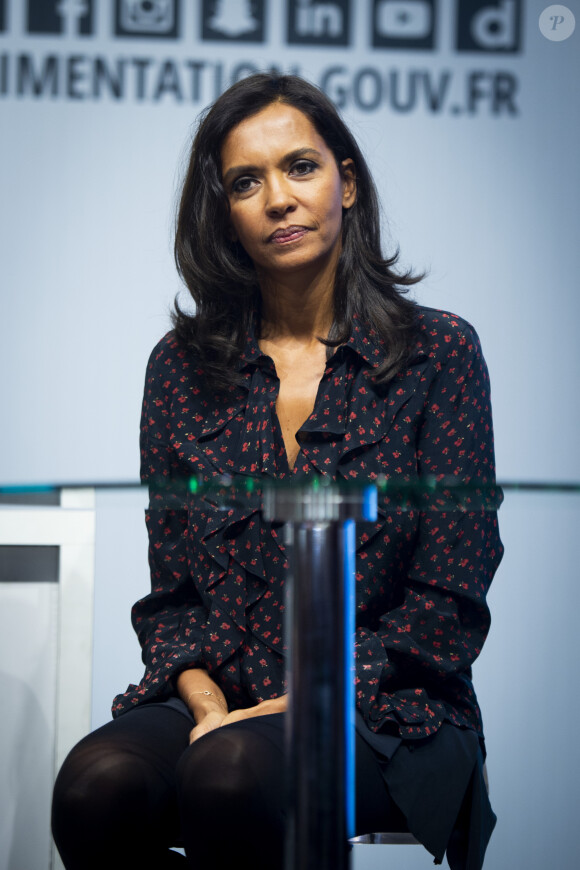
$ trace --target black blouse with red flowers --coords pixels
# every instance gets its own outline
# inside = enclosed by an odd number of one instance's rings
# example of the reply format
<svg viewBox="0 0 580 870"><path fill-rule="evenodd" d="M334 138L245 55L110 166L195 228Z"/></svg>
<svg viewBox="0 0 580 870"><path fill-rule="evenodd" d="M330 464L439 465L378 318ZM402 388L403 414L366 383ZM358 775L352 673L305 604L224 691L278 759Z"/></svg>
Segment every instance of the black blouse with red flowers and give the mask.
<svg viewBox="0 0 580 870"><path fill-rule="evenodd" d="M296 435L301 448L294 469L289 468L275 408L279 385L274 365L250 334L238 368L245 380L222 397L209 389L197 361L170 332L153 350L147 370L141 429L142 480L169 482L193 475L216 479L223 474L303 480L323 475L338 481L371 481L379 475L410 482L425 474L472 484L494 484L494 455L488 375L476 333L465 320L445 312L419 308L419 337L408 365L386 385L377 385L372 377L384 354L376 335L355 321L351 338L328 361L312 413ZM471 665L480 651L491 623L485 596L502 554L495 511L468 496L460 507L435 510L379 505L379 522L357 524L356 704L371 731L385 729L408 740L427 736L439 728L444 719L482 734L481 718L471 679ZM133 606L132 618L147 669L142 681L114 699L113 716L138 704L162 700L176 693L175 678L183 668L204 667L224 691L231 709L250 706L285 692L284 591L286 556L280 527L263 521L258 503L243 499L223 510L194 495L168 496L153 486L147 518L152 591Z"/></svg>

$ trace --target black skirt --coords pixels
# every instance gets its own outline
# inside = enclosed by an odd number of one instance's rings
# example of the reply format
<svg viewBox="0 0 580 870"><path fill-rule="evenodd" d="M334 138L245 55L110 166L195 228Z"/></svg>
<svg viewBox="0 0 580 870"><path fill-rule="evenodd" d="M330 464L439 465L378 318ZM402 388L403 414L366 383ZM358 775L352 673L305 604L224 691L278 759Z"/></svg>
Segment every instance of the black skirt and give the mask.
<svg viewBox="0 0 580 870"><path fill-rule="evenodd" d="M483 755L479 739L474 731L460 728L445 722L435 734L421 740L409 741L387 734L377 734L369 730L358 711L356 717L356 730L373 749L389 792L405 817L409 831L431 852L437 864L441 863L446 853L451 870L481 870L487 845L497 819L490 804L483 772Z"/></svg>
<svg viewBox="0 0 580 870"><path fill-rule="evenodd" d="M475 732L445 722L435 734L421 740L407 741L390 734L378 734L369 730L361 715L357 711L355 722L357 732L373 750L390 795L404 815L408 829L433 856L436 864L441 864L446 854L451 870L481 870L487 845L496 822L488 797L483 771L483 756L479 739ZM161 702L152 702L170 706L188 717L193 727L195 723L188 708L180 698L173 697Z"/></svg>

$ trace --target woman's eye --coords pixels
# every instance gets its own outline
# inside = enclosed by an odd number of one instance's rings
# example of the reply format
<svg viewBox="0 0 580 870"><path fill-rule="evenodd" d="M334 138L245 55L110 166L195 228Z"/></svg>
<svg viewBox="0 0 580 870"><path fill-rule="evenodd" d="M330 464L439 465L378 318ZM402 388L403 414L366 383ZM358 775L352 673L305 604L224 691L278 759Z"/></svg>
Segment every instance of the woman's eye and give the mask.
<svg viewBox="0 0 580 870"><path fill-rule="evenodd" d="M244 193L250 191L256 182L256 180L251 177L240 177L233 182L232 187L232 192L237 193Z"/></svg>
<svg viewBox="0 0 580 870"><path fill-rule="evenodd" d="M307 160L299 160L292 166L291 173L298 175L306 175L312 172L316 169L316 165L314 162Z"/></svg>

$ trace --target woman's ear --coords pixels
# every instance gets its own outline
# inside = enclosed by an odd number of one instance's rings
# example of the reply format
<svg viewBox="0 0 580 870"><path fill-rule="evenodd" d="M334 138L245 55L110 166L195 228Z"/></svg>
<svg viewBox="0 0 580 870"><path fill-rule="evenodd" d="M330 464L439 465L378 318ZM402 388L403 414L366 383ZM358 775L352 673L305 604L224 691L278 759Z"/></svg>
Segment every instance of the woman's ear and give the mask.
<svg viewBox="0 0 580 870"><path fill-rule="evenodd" d="M340 169L343 185L343 191L342 206L347 209L353 206L356 200L357 189L355 163L350 157L341 162Z"/></svg>

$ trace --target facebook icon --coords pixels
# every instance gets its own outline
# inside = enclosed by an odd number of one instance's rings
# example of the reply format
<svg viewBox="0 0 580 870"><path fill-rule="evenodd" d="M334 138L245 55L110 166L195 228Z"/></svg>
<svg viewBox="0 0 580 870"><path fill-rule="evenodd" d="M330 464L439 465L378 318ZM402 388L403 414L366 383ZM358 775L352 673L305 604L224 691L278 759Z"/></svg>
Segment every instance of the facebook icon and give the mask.
<svg viewBox="0 0 580 870"><path fill-rule="evenodd" d="M93 22L94 0L27 0L27 31L31 34L47 35L60 34L81 35L85 36L93 34Z"/></svg>

